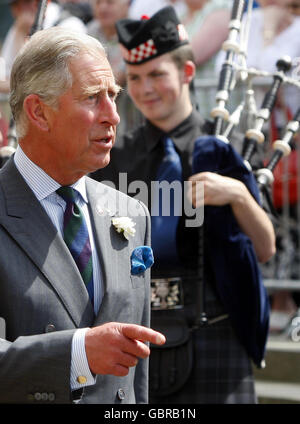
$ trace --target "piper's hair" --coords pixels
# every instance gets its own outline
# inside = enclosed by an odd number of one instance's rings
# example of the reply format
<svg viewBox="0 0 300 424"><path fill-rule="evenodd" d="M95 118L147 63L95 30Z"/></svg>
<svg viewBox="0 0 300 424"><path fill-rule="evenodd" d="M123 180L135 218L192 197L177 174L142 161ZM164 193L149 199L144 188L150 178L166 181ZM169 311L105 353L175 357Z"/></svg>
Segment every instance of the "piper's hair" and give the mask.
<svg viewBox="0 0 300 424"><path fill-rule="evenodd" d="M17 134L19 138L25 137L27 130L27 117L23 110L23 103L25 98L31 94L36 94L48 105L54 107L58 107L58 98L67 90L72 86L72 75L69 69L70 60L80 54L86 53L99 57L99 55L106 56L105 50L99 41L94 38L82 33L76 33L63 28L53 27L35 33L23 47L17 56L14 62L11 73L10 82L10 105L13 117L15 121Z"/></svg>
<svg viewBox="0 0 300 424"><path fill-rule="evenodd" d="M190 44L186 44L179 47L169 52L171 58L173 62L174 62L178 69L182 69L187 61L192 61L195 63L194 55Z"/></svg>

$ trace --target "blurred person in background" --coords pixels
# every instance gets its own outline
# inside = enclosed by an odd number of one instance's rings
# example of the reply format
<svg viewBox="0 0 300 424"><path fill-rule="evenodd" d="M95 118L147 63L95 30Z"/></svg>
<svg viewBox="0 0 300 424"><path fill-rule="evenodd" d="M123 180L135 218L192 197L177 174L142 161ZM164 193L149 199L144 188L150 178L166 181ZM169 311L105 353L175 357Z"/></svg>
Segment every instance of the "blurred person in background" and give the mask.
<svg viewBox="0 0 300 424"><path fill-rule="evenodd" d="M17 53L24 44L32 26L33 25L38 5L38 0L8 0L14 21L7 34L3 42L3 45L1 51L1 56L5 62L6 81L2 81L2 85L0 87L0 91L8 93L9 91L9 77L12 64Z"/></svg>
<svg viewBox="0 0 300 424"><path fill-rule="evenodd" d="M75 17L82 21L85 25L92 20L93 17L91 5L89 0L58 0L53 4L57 6L56 15L57 13L56 19L53 25L58 25L63 22L64 22L63 26L66 26L66 20L69 18L68 25L70 27L72 20L76 25Z"/></svg>
<svg viewBox="0 0 300 424"><path fill-rule="evenodd" d="M7 126L12 127L13 122L10 117L10 109L8 103L8 95L10 91L10 74L13 62L17 54L28 39L32 27L35 21L36 15L38 10L38 6L41 0L5 0L9 5L14 20L5 37L3 43L0 53L0 63L6 68L1 72L0 85L0 95L2 114L1 131L0 135L3 145L7 145ZM44 18L43 25L44 29L53 26L59 26L74 30L77 32L86 33L86 28L85 24L81 18L79 13L75 13L78 4L72 3L70 11L65 10L66 2L62 4L54 2L48 2Z"/></svg>
<svg viewBox="0 0 300 424"><path fill-rule="evenodd" d="M129 13L130 18L136 19L140 19L144 15L151 16L155 13L160 9L169 5L173 6L178 16L185 12L186 8L185 0L132 0L131 3Z"/></svg>
<svg viewBox="0 0 300 424"><path fill-rule="evenodd" d="M228 35L228 27L230 19L231 9L232 4L226 0L185 0L187 8L186 12L181 15L181 19L186 28L194 54L196 66L196 78L199 80L212 79L217 78L218 75L215 70L215 61L216 57ZM204 117L208 118L211 109L215 101L215 92L207 93L200 92L197 98L197 102L201 113Z"/></svg>
<svg viewBox="0 0 300 424"><path fill-rule="evenodd" d="M111 65L116 79L119 85L124 86L125 84L125 65L121 53L115 26L116 21L127 17L130 3L130 0L91 0L91 2L93 13L93 20L87 24L87 33L100 41L105 46L108 56Z"/></svg>
<svg viewBox="0 0 300 424"><path fill-rule="evenodd" d="M130 0L91 0L93 15L93 20L87 24L87 33L101 42L105 47L116 80L121 87L125 89L126 84L125 67L118 41L115 24L119 19L126 18L128 15ZM118 127L118 133L125 132L132 116L135 116L135 108L127 95L126 90L122 90L116 100L118 111L121 117L120 123Z"/></svg>
<svg viewBox="0 0 300 424"><path fill-rule="evenodd" d="M35 19L39 4L39 0L7 0L9 3L14 21L4 39L1 51L0 56L5 61L6 71L5 69L6 79L0 85L0 92L7 93L9 92L9 78L12 64L16 55L27 40ZM57 25L70 29L73 29L80 32L86 32L85 24L78 17L69 15L62 19L59 18L62 11L61 7L58 3L50 2L47 6L43 27L46 28Z"/></svg>

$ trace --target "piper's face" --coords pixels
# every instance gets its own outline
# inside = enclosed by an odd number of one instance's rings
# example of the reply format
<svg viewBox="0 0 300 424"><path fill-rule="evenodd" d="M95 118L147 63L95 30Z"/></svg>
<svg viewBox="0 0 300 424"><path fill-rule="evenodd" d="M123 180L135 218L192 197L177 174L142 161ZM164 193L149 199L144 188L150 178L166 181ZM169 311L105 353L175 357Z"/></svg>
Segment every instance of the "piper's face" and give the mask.
<svg viewBox="0 0 300 424"><path fill-rule="evenodd" d="M160 123L167 121L176 120L182 108L184 100L183 87L185 81L184 70L179 70L171 58L169 54L165 54L139 65L127 65L127 81L129 94L138 109L142 112L144 116L154 124L161 127Z"/></svg>

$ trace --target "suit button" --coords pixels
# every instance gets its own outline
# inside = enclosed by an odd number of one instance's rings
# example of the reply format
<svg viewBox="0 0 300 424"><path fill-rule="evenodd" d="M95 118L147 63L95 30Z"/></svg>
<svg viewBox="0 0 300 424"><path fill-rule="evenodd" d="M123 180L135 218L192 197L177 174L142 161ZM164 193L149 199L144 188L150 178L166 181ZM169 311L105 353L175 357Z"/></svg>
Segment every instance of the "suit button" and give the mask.
<svg viewBox="0 0 300 424"><path fill-rule="evenodd" d="M49 325L46 325L45 330L46 333L48 333L56 331L56 329L55 325L51 324L47 324Z"/></svg>
<svg viewBox="0 0 300 424"><path fill-rule="evenodd" d="M42 394L38 392L37 391L34 395L34 399L37 401L40 401L42 398Z"/></svg>
<svg viewBox="0 0 300 424"><path fill-rule="evenodd" d="M48 393L44 392L41 394L41 400L46 401L48 400Z"/></svg>
<svg viewBox="0 0 300 424"><path fill-rule="evenodd" d="M53 393L49 393L48 396L48 400L50 401L54 401L55 399L55 394Z"/></svg>
<svg viewBox="0 0 300 424"><path fill-rule="evenodd" d="M125 392L124 390L120 388L119 390L118 388L117 395L118 399L120 400L124 400L125 398Z"/></svg>

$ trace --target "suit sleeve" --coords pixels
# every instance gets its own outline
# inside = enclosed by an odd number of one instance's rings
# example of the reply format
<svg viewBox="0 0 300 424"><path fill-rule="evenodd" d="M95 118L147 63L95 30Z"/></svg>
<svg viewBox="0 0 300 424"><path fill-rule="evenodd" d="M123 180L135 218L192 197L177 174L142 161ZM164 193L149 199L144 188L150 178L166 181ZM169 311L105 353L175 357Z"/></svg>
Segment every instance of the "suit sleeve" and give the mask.
<svg viewBox="0 0 300 424"><path fill-rule="evenodd" d="M29 403L33 402L66 403L70 403L70 376L71 348L72 338L75 330L65 330L46 334L18 337L13 343L0 338L0 403Z"/></svg>

